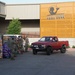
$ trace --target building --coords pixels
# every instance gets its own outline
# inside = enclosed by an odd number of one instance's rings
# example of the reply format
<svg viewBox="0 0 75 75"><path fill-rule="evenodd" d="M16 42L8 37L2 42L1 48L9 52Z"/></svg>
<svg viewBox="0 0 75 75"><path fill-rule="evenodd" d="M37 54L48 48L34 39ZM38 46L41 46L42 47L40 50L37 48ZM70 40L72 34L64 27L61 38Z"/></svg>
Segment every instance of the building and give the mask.
<svg viewBox="0 0 75 75"><path fill-rule="evenodd" d="M35 4L6 4L2 2L0 2L0 33L5 33L8 25L9 23L12 19L13 18L19 18L20 22L21 20L22 26L21 33L23 34L27 34L31 36L29 37L39 37L37 38L44 36L58 36L59 38L59 40L69 40L70 45L73 46L75 41L75 2L65 2L51 3Z"/></svg>

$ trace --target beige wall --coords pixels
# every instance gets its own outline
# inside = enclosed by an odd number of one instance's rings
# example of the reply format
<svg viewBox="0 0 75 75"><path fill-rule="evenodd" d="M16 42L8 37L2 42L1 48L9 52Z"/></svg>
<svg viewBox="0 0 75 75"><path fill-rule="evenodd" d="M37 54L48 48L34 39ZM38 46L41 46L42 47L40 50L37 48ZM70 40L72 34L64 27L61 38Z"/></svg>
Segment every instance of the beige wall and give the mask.
<svg viewBox="0 0 75 75"><path fill-rule="evenodd" d="M26 33L31 34L39 33L38 34L40 33L40 20L25 20L20 22L22 23L21 33L25 33L26 35Z"/></svg>
<svg viewBox="0 0 75 75"><path fill-rule="evenodd" d="M10 5L6 5L6 13L7 17L6 15L6 20L9 19L15 18L24 19L40 19L40 5L38 4L28 4L30 5L26 4L28 5L24 4L26 5L22 4L12 4Z"/></svg>

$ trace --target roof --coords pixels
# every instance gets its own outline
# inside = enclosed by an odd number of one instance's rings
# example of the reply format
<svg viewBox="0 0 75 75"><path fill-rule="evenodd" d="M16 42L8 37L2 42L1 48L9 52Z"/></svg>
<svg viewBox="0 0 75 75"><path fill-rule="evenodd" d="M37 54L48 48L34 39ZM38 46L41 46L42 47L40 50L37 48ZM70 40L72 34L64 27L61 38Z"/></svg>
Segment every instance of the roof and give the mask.
<svg viewBox="0 0 75 75"><path fill-rule="evenodd" d="M13 6L16 5L14 6L19 5L40 5L40 3L35 3L33 4L5 4L8 6Z"/></svg>
<svg viewBox="0 0 75 75"><path fill-rule="evenodd" d="M56 36L42 36L45 37L58 37Z"/></svg>
<svg viewBox="0 0 75 75"><path fill-rule="evenodd" d="M52 4L61 3L65 3L69 2L67 3L74 2L75 2L75 1L67 1L65 2L53 2L41 3L34 3L26 4L28 3L24 4L26 3L21 4L23 3L19 4L5 4L9 6L20 5L36 5L47 4Z"/></svg>
<svg viewBox="0 0 75 75"><path fill-rule="evenodd" d="M5 3L0 1L0 3L5 5Z"/></svg>

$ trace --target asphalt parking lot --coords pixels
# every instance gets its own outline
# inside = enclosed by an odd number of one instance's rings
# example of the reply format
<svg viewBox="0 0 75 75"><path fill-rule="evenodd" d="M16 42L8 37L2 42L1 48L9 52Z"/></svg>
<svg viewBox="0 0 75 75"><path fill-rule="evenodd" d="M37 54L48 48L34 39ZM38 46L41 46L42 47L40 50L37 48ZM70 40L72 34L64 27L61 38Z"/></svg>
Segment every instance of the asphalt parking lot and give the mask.
<svg viewBox="0 0 75 75"><path fill-rule="evenodd" d="M30 51L26 53L18 55L15 59L16 60L4 59L0 59L0 75L75 75L75 49L69 48L71 49L67 49L67 52L64 54L59 53L61 52L55 52L51 55L49 56L45 54L47 53L41 53L41 52L36 55L34 55L33 56L32 51Z"/></svg>

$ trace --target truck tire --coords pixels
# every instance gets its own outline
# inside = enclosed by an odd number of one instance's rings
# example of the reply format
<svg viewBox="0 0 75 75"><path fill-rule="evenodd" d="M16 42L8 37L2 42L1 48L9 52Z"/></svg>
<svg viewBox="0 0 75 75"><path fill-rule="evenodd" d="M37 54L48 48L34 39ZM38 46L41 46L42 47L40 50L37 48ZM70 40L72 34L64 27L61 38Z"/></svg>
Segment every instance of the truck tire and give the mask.
<svg viewBox="0 0 75 75"><path fill-rule="evenodd" d="M33 54L36 55L37 54L37 50L33 49Z"/></svg>
<svg viewBox="0 0 75 75"><path fill-rule="evenodd" d="M66 51L66 46L65 45L63 46L62 47L60 51L61 53L65 53Z"/></svg>
<svg viewBox="0 0 75 75"><path fill-rule="evenodd" d="M48 56L49 55L51 54L51 47L48 47L46 51Z"/></svg>

